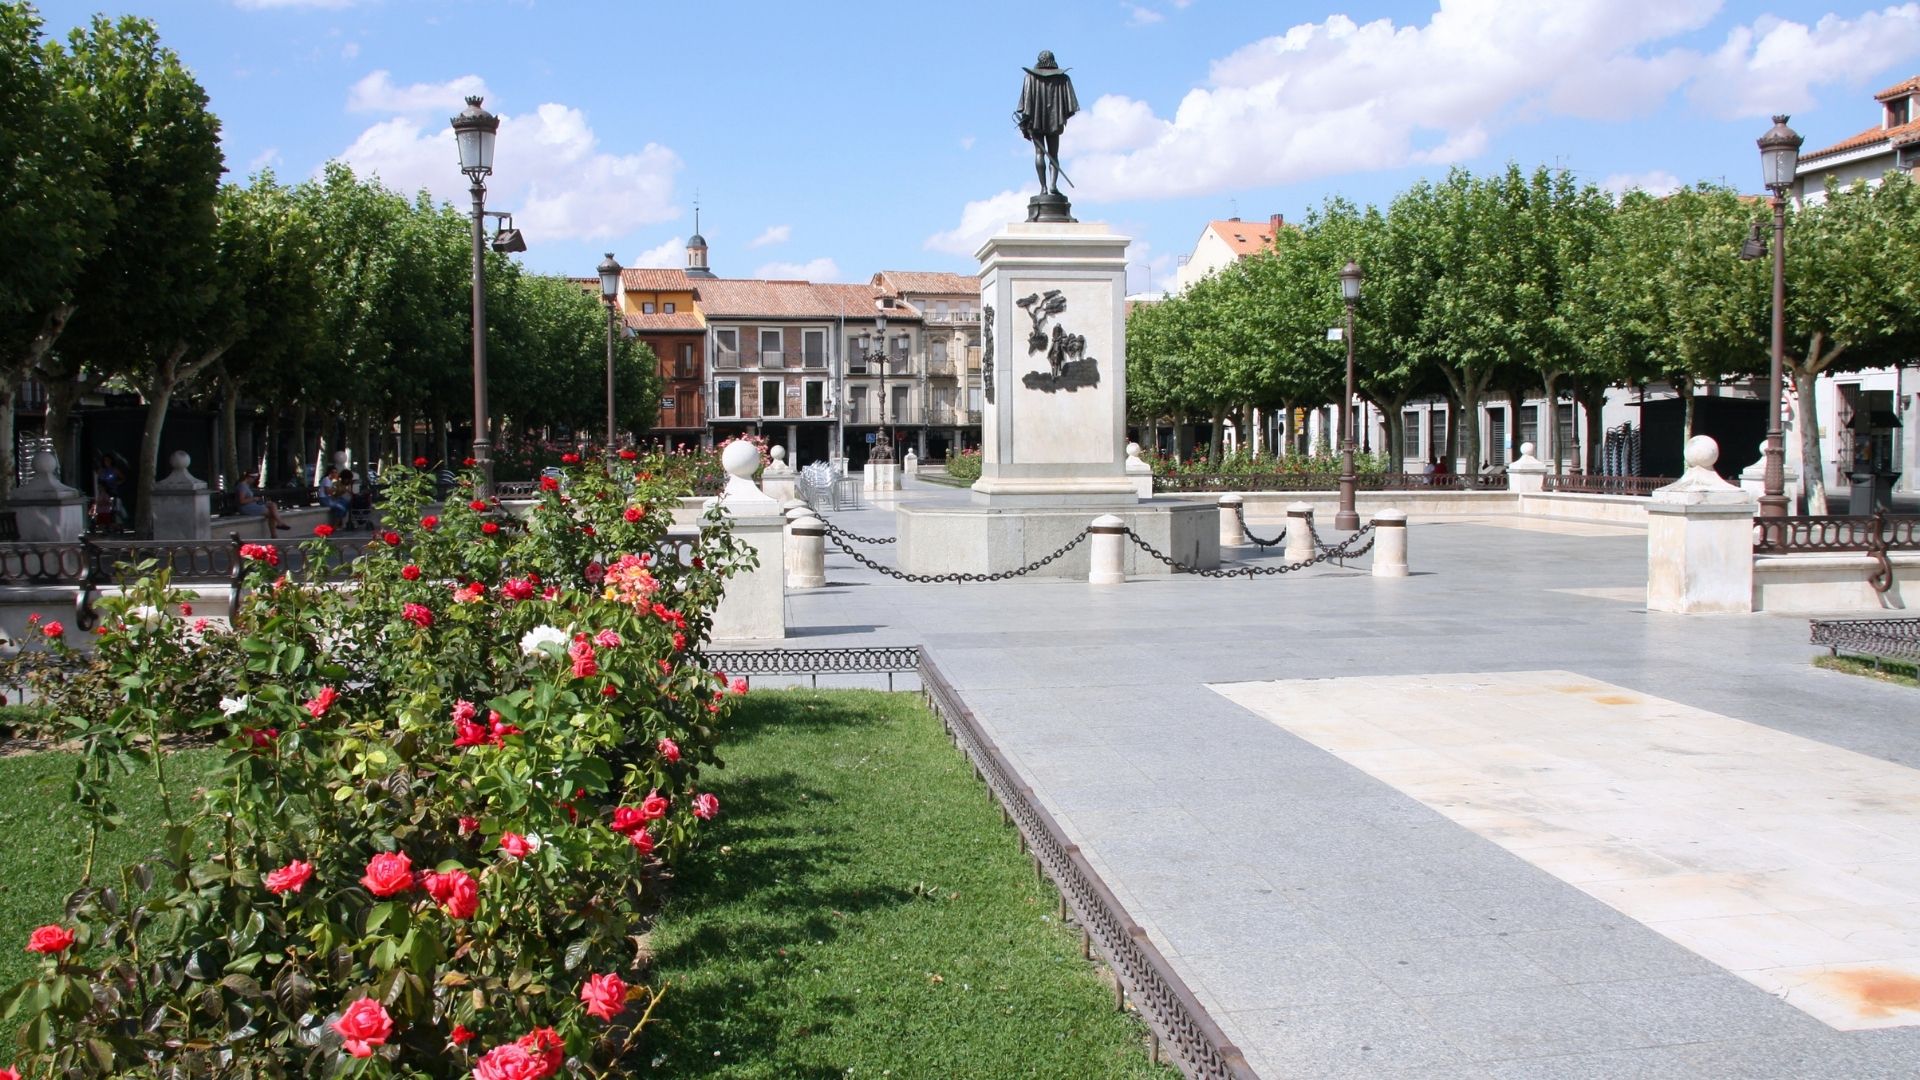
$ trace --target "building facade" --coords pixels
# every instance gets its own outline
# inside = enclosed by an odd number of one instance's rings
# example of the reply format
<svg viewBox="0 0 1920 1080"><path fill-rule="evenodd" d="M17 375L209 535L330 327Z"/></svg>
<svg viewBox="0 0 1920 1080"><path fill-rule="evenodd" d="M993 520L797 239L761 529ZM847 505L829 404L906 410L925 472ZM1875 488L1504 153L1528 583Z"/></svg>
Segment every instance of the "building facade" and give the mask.
<svg viewBox="0 0 1920 1080"><path fill-rule="evenodd" d="M875 275L871 284L885 297L917 314L922 337L908 369L917 380L908 397L918 420L916 453L924 460L941 460L963 449L978 449L983 405L981 371L982 328L979 278L975 275L904 271L883 271Z"/></svg>
<svg viewBox="0 0 1920 1080"><path fill-rule="evenodd" d="M706 329L693 279L681 270L630 268L623 270L618 305L629 331L654 351L662 384L659 413L648 438L666 446L698 446L708 443L705 377Z"/></svg>
<svg viewBox="0 0 1920 1080"><path fill-rule="evenodd" d="M1209 222L1200 235L1192 252L1183 257L1176 274L1174 293L1183 292L1194 283L1249 255L1254 254L1271 246L1280 229L1285 228L1284 215L1274 214L1264 223L1243 222L1238 216Z"/></svg>

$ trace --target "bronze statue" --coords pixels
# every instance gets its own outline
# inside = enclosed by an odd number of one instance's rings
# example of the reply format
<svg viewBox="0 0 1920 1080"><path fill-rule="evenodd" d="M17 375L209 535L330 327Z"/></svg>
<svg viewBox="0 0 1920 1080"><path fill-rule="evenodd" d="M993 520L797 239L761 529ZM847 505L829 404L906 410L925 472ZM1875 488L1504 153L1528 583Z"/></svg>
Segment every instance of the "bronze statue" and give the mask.
<svg viewBox="0 0 1920 1080"><path fill-rule="evenodd" d="M1013 118L1022 135L1034 144L1036 169L1042 192L1032 201L1029 220L1072 220L1067 214L1067 202L1059 187L1061 180L1072 181L1061 172L1059 156L1060 137L1069 119L1079 111L1076 94L1066 70L1058 66L1051 51L1041 51L1034 67L1027 68L1018 108Z"/></svg>

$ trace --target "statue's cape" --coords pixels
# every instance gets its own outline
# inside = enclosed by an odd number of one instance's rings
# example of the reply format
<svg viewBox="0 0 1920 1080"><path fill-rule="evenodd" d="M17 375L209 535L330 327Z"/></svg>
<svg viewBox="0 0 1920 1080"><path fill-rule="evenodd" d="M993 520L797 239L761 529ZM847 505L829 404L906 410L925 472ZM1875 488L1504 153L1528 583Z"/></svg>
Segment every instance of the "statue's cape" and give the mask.
<svg viewBox="0 0 1920 1080"><path fill-rule="evenodd" d="M1056 74L1040 75L1029 69L1020 96L1019 111L1026 119L1021 130L1030 137L1034 135L1058 135L1064 128L1068 119L1080 110L1070 78L1062 71Z"/></svg>

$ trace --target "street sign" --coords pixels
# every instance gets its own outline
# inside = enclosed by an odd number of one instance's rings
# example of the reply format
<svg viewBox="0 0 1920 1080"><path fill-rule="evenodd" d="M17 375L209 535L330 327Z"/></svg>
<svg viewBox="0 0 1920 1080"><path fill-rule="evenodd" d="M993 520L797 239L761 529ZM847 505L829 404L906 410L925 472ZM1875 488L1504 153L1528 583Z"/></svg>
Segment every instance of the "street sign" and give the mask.
<svg viewBox="0 0 1920 1080"><path fill-rule="evenodd" d="M1340 327L1328 328L1326 340L1331 341L1340 341L1344 339L1344 330Z"/></svg>
<svg viewBox="0 0 1920 1080"><path fill-rule="evenodd" d="M676 401L675 397L669 396L663 396L660 401L660 407L663 409L672 409L676 407Z"/></svg>
<svg viewBox="0 0 1920 1080"><path fill-rule="evenodd" d="M870 432L865 435L865 442L869 445L875 444L877 440L876 434Z"/></svg>

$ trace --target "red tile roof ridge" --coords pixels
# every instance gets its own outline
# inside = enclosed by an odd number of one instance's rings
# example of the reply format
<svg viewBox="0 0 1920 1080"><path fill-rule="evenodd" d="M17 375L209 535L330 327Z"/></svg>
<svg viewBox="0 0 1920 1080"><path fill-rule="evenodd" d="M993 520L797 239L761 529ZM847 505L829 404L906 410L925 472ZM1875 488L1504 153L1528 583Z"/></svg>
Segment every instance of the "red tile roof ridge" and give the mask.
<svg viewBox="0 0 1920 1080"><path fill-rule="evenodd" d="M1920 92L1920 74L1907 79L1874 95L1876 101L1884 101L1888 99L1905 93Z"/></svg>

